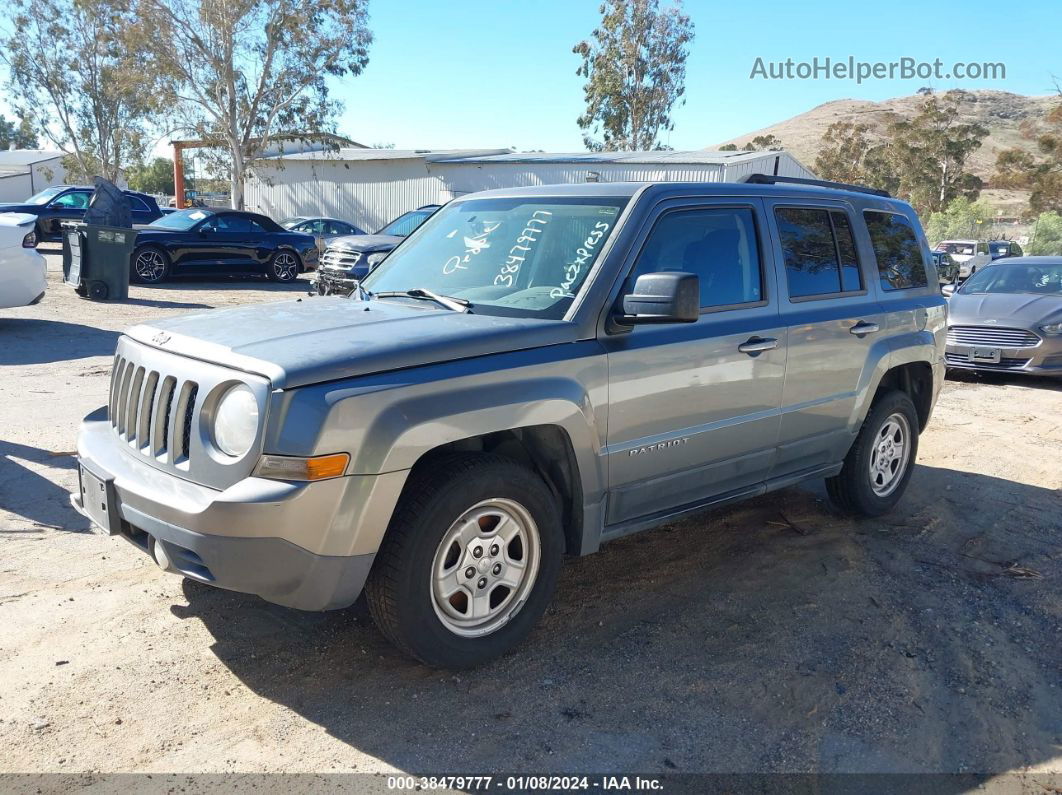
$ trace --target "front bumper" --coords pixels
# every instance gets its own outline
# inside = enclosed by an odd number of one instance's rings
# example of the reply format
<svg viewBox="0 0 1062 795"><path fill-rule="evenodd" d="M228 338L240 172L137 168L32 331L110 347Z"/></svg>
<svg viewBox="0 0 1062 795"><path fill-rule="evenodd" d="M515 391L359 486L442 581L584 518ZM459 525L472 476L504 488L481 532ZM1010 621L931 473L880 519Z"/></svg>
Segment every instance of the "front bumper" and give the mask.
<svg viewBox="0 0 1062 795"><path fill-rule="evenodd" d="M1026 348L1000 348L1000 363L970 361L970 356L973 346L952 344L946 345L945 358L946 365L949 369L988 372L1006 372L1033 375L1049 375L1062 376L1062 337L1046 338L1037 346Z"/></svg>
<svg viewBox="0 0 1062 795"><path fill-rule="evenodd" d="M356 600L363 587L403 480L390 475L341 477L309 484L248 478L222 491L191 483L141 462L124 450L108 422L91 416L82 426L78 442L78 460L98 477L114 483L116 532L157 559L156 545L161 545L168 570L217 587L258 595L268 601L302 610L323 610L347 607ZM79 493L70 497L75 509L87 516Z"/></svg>
<svg viewBox="0 0 1062 795"><path fill-rule="evenodd" d="M360 280L367 273L367 269L354 268L348 271L342 271L326 267L321 267L317 271L311 285L311 291L319 295L335 295L346 296L352 293Z"/></svg>

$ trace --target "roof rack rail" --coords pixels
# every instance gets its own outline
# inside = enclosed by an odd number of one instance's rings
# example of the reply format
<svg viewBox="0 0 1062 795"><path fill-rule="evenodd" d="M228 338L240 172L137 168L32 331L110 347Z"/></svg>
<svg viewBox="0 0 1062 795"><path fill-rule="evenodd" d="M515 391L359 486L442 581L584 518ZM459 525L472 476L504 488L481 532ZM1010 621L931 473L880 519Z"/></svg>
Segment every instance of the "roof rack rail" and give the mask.
<svg viewBox="0 0 1062 795"><path fill-rule="evenodd" d="M761 174L763 173L753 173L741 178L740 182L752 184L775 184L780 183L806 185L835 189L839 189L869 194L887 198L893 198L887 191L860 185L806 178Z"/></svg>

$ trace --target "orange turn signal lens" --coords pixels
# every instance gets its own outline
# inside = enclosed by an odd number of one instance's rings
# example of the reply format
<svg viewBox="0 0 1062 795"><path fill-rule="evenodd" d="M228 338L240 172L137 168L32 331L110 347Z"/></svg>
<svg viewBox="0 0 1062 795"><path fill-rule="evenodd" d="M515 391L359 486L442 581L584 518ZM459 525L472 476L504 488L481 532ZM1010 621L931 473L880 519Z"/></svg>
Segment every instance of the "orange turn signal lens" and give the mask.
<svg viewBox="0 0 1062 795"><path fill-rule="evenodd" d="M267 478L285 480L314 481L338 477L344 474L351 458L345 453L310 457L301 457L266 455L262 456L255 470L256 475Z"/></svg>

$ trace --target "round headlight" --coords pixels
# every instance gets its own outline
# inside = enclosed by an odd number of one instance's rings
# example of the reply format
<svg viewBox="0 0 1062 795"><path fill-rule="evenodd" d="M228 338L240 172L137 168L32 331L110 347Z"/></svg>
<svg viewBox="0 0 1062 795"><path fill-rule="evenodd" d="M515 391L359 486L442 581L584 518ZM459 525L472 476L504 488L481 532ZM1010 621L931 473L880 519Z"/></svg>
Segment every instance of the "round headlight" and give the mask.
<svg viewBox="0 0 1062 795"><path fill-rule="evenodd" d="M247 453L253 444L257 433L259 418L258 404L251 389L242 384L231 387L221 398L214 413L214 423L213 432L214 442L218 449L230 456L239 457Z"/></svg>

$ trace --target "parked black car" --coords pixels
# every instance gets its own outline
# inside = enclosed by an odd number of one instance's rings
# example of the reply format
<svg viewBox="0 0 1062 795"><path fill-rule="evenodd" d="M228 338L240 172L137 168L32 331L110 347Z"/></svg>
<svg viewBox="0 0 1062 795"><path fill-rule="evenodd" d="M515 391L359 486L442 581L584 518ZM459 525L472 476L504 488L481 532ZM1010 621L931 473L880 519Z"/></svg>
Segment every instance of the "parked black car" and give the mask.
<svg viewBox="0 0 1062 795"><path fill-rule="evenodd" d="M161 282L171 275L192 274L263 274L275 281L292 282L300 272L316 268L318 253L315 239L309 235L286 230L267 217L256 213L223 209L191 208L168 214L139 231L136 248L131 258L131 278L137 282L151 284Z"/></svg>
<svg viewBox="0 0 1062 795"><path fill-rule="evenodd" d="M61 241L61 223L65 221L81 221L94 190L92 186L63 186L48 187L21 203L10 203L0 204L0 212L28 213L37 216L36 232L38 241ZM133 225L149 224L163 216L153 196L127 190L123 193L130 199Z"/></svg>
<svg viewBox="0 0 1062 795"><path fill-rule="evenodd" d="M440 205L423 205L403 214L386 225L375 234L351 235L330 240L327 249L321 258L321 264L310 290L322 295L348 295L353 289L356 282L362 278L407 236L439 209Z"/></svg>

